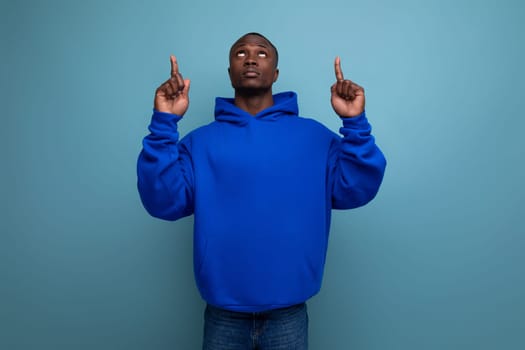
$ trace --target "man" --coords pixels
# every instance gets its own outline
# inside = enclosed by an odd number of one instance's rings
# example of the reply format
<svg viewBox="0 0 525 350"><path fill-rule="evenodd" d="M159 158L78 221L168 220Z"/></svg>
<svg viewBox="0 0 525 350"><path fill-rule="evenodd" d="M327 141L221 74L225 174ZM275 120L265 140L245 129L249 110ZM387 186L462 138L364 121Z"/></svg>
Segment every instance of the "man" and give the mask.
<svg viewBox="0 0 525 350"><path fill-rule="evenodd" d="M365 97L363 88L349 80L344 79L339 57L335 61L336 82L331 86L331 105L342 121L341 137L314 120L299 117L296 93L288 92L273 95L272 86L278 77L278 51L268 39L257 33L248 33L234 43L229 54L229 76L235 93L233 98L217 98L214 122L193 131L179 141L177 124L188 109L190 80L182 78L176 58L171 56L171 77L156 90L152 120L138 162L138 186L143 204L151 215L171 221L194 213L194 269L197 286L207 305L205 313L204 349L307 349L307 319L305 301L317 293L321 285L329 231L331 209L347 209L362 206L374 198L382 180L386 162L370 133L371 129L364 112Z"/></svg>

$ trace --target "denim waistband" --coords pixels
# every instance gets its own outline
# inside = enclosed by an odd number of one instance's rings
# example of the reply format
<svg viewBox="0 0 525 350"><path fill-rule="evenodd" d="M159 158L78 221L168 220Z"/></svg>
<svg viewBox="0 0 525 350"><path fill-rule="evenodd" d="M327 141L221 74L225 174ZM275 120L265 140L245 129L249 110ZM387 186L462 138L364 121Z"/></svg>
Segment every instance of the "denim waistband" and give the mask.
<svg viewBox="0 0 525 350"><path fill-rule="evenodd" d="M211 312L220 314L224 316L229 316L235 318L250 318L254 316L266 317L279 316L283 316L288 314L292 314L301 310L306 307L306 303L305 302L281 308L277 308L263 311L255 312L245 312L233 311L217 307L210 304L207 304L206 308Z"/></svg>

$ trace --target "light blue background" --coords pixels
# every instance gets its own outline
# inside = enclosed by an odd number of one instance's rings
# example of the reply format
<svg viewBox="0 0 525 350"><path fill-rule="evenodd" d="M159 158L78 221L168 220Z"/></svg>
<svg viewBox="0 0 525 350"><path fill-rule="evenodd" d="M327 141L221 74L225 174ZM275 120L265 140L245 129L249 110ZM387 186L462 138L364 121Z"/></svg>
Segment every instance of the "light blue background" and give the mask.
<svg viewBox="0 0 525 350"><path fill-rule="evenodd" d="M311 349L411 350L420 349L525 349L525 324L524 151L525 9L520 0L480 1L304 1L3 1L1 5L1 124L0 349L195 349L200 348L203 304L192 279L192 218L172 223L150 218L142 207L136 190L135 164L150 117L154 90L169 75L169 54L177 54L182 74L191 79L191 106L181 126L182 134L212 120L213 97L233 95L226 72L228 48L243 32L258 31L268 36L280 50L280 78L273 91L297 90L302 115L316 118L336 132L340 125L329 104L329 87L334 80L333 58L340 54L345 75L366 87L368 116L389 163L382 189L374 202L359 210L334 212L323 290L310 301Z"/></svg>

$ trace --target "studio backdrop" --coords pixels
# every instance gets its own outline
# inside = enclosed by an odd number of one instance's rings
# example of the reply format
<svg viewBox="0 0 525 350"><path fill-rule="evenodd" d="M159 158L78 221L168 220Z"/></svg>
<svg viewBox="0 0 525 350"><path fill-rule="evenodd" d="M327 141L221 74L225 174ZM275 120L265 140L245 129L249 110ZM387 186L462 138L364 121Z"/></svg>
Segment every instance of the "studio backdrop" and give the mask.
<svg viewBox="0 0 525 350"><path fill-rule="evenodd" d="M268 37L280 49L279 76L273 92L297 91L300 115L318 120L337 133L341 123L330 106L330 85L334 82L333 59L340 55L345 76L366 88L366 110L375 136L388 161L384 182L375 200L363 209L334 211L322 291L310 301L310 349L413 350L515 350L525 348L525 309L524 148L525 9L519 0L279 1L64 1L5 1L0 5L1 51L0 132L3 154L0 164L0 348L8 350L51 349L141 349L200 349L204 306L195 286L192 267L192 216L173 223L151 218L142 207L136 188L136 162L152 113L154 89L170 76L169 55L176 54L182 75L191 80L190 107L179 127L182 135L213 120L214 97L233 95L227 74L229 46L243 33L257 31Z"/></svg>

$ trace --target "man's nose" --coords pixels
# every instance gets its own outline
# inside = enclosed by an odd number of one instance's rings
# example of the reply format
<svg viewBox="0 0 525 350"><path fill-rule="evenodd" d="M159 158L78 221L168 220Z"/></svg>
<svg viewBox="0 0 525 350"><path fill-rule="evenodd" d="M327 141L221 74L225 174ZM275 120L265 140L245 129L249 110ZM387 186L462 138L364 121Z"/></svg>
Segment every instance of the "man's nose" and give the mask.
<svg viewBox="0 0 525 350"><path fill-rule="evenodd" d="M253 65L257 65L257 61L254 56L253 54L247 54L246 59L245 57L244 65L247 66Z"/></svg>

